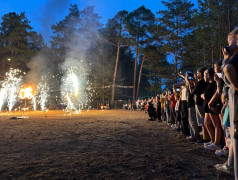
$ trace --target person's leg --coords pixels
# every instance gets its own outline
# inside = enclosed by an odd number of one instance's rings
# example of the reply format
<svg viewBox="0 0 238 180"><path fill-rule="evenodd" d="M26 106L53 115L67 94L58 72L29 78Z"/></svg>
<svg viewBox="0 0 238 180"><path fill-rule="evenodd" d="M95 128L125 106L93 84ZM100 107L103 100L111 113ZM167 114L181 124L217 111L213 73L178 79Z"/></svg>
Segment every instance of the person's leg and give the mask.
<svg viewBox="0 0 238 180"><path fill-rule="evenodd" d="M238 93L233 89L234 100L233 107L230 107L230 112L232 111L231 109L233 109L233 118L232 118L230 123L232 124L233 132L232 131L233 135L233 145L234 161L234 169L235 179L237 180L238 178Z"/></svg>
<svg viewBox="0 0 238 180"><path fill-rule="evenodd" d="M204 119L205 113L201 105L195 105L195 110L197 122L198 126L203 126L204 124Z"/></svg>
<svg viewBox="0 0 238 180"><path fill-rule="evenodd" d="M237 159L238 155L238 139L234 138L233 139L233 146L234 160L234 169L235 179L237 180L238 178L238 157Z"/></svg>
<svg viewBox="0 0 238 180"><path fill-rule="evenodd" d="M186 101L182 101L182 105L181 116L181 125L183 133L187 136L190 135L189 129L188 116L188 112L187 103Z"/></svg>
<svg viewBox="0 0 238 180"><path fill-rule="evenodd" d="M161 109L158 109L157 112L158 121L161 121Z"/></svg>
<svg viewBox="0 0 238 180"><path fill-rule="evenodd" d="M166 118L165 117L164 108L162 108L161 111L162 117L162 119L164 122Z"/></svg>
<svg viewBox="0 0 238 180"><path fill-rule="evenodd" d="M192 117L191 111L191 107L189 107L188 110L188 120L190 127L190 134L192 139L195 139L195 130L192 124L192 119L191 115Z"/></svg>
<svg viewBox="0 0 238 180"><path fill-rule="evenodd" d="M215 127L215 139L214 143L218 146L220 145L220 142L222 134L222 129L220 120L218 115L214 114L209 114L214 127Z"/></svg>
<svg viewBox="0 0 238 180"><path fill-rule="evenodd" d="M197 139L199 139L199 131L197 122L195 109L194 107L190 107L189 109L188 107L189 117L189 123L191 128L192 134L193 132L192 138Z"/></svg>
<svg viewBox="0 0 238 180"><path fill-rule="evenodd" d="M166 119L168 124L170 121L170 117L169 110L170 112L169 108L166 108Z"/></svg>
<svg viewBox="0 0 238 180"><path fill-rule="evenodd" d="M173 124L177 124L175 123L176 119L175 108L172 108L173 121Z"/></svg>
<svg viewBox="0 0 238 180"><path fill-rule="evenodd" d="M204 124L207 130L211 140L213 143L215 140L215 132L213 127L212 124L209 113L205 113Z"/></svg>

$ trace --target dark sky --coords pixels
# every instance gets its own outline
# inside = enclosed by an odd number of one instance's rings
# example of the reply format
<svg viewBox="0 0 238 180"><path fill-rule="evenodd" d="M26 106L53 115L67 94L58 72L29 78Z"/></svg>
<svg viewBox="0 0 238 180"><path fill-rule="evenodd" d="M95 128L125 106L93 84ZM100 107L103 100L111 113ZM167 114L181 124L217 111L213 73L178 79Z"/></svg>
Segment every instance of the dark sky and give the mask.
<svg viewBox="0 0 238 180"><path fill-rule="evenodd" d="M112 18L118 11L123 10L132 11L138 8L142 5L151 10L155 14L160 10L165 8L160 0L0 0L0 14L1 18L4 14L11 12L15 12L19 13L22 12L26 12L26 16L31 22L31 26L37 31L41 33L46 41L48 41L51 33L50 25L54 24L64 18L68 14L69 4L77 4L80 10L81 10L87 6L95 6L95 12L99 14L102 18L101 17L101 22L105 24L109 18ZM196 3L198 0L191 0L192 3Z"/></svg>

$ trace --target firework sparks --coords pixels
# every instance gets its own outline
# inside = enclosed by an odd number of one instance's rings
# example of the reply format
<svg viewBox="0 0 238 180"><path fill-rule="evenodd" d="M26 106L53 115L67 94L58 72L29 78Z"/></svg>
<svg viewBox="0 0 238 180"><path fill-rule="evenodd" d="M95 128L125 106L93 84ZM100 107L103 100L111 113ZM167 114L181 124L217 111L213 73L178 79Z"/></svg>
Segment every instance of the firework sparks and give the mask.
<svg viewBox="0 0 238 180"><path fill-rule="evenodd" d="M21 71L17 69L14 69L10 68L9 72L6 73L4 81L2 81L2 87L0 91L0 109L6 100L8 106L9 112L11 111L16 101L22 79L22 76L20 75Z"/></svg>
<svg viewBox="0 0 238 180"><path fill-rule="evenodd" d="M0 94L0 112L2 109L2 107L6 98L6 95L7 91L5 90L7 90L4 86L2 89L1 87Z"/></svg>
<svg viewBox="0 0 238 180"><path fill-rule="evenodd" d="M88 83L86 70L82 67L84 66L78 64L78 66L69 66L65 68L64 69L64 75L62 79L61 90L61 95L63 102L67 105L67 109L70 109L75 111L76 112L80 113L81 109L88 108L88 104L89 100L91 97L89 91L91 90L90 85L90 83Z"/></svg>
<svg viewBox="0 0 238 180"><path fill-rule="evenodd" d="M39 101L40 106L42 111L46 109L46 104L48 96L49 90L50 90L47 84L47 80L46 82L47 77L46 76L42 76L41 79L41 83L38 84L37 89L39 99L38 103Z"/></svg>
<svg viewBox="0 0 238 180"><path fill-rule="evenodd" d="M36 100L34 95L32 99L33 110L36 111Z"/></svg>

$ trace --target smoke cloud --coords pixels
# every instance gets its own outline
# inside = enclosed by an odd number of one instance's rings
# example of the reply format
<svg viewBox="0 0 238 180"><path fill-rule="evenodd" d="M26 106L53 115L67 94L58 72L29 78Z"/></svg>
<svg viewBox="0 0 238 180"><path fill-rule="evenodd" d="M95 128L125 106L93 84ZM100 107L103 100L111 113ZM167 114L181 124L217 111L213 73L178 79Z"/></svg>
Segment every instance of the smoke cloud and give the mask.
<svg viewBox="0 0 238 180"><path fill-rule="evenodd" d="M49 0L45 5L40 8L38 12L42 13L41 14L40 19L40 31L42 34L46 42L48 42L50 39L51 33L52 35L51 25L55 24L55 23L60 20L56 17L62 17L62 14L66 14L66 11L68 11L68 6L70 2L69 0Z"/></svg>

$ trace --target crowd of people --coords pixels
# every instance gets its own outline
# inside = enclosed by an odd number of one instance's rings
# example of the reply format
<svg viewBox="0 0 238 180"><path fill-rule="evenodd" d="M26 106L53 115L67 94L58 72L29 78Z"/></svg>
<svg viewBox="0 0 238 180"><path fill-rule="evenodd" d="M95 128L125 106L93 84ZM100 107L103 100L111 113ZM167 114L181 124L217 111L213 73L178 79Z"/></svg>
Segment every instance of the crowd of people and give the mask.
<svg viewBox="0 0 238 180"><path fill-rule="evenodd" d="M195 142L196 143L203 143L205 149L216 151L215 154L222 156L227 156L227 163L214 165L217 170L223 171L234 174L236 179L238 179L238 115L235 113L238 113L238 65L238 27L228 34L228 42L229 46L224 47L223 50L224 59L216 61L212 67L202 67L197 69L196 73L188 72L178 75L183 78L181 81L173 85L171 90L167 89L164 93L148 100L141 100L136 103L137 109L146 110L151 120L163 121L171 125L171 127L185 135L187 139Z"/></svg>

